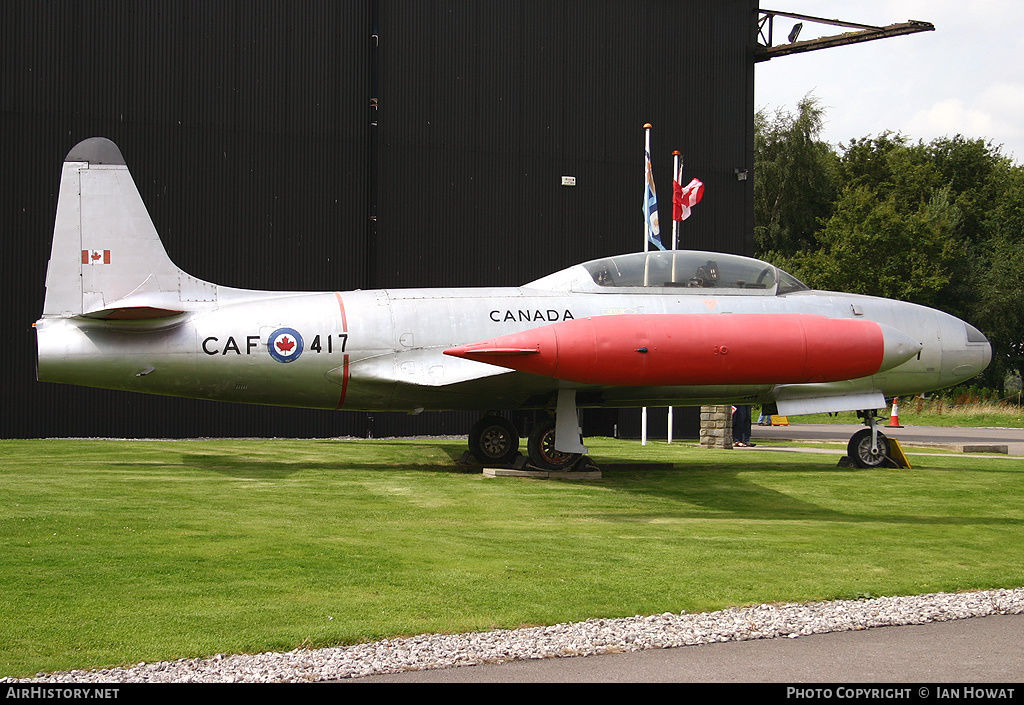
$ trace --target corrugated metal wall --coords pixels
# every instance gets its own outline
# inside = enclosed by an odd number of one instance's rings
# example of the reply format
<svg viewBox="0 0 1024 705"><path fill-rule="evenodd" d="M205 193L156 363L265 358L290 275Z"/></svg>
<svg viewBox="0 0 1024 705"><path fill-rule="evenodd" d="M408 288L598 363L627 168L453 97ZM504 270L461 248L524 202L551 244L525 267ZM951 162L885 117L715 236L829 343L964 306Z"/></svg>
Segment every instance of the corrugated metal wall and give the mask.
<svg viewBox="0 0 1024 705"><path fill-rule="evenodd" d="M2 375L7 398L15 401L0 425L2 437L69 435L159 436L252 435L304 436L466 432L472 415L442 414L409 417L250 407L41 384L35 381L32 324L41 310L60 164L71 145L99 134L118 142L173 260L195 276L227 285L267 289L334 289L522 283L578 261L641 247L642 123L653 122L656 176L665 204L670 192L670 151L678 148L686 155L687 174L700 176L708 187L698 215L686 222L684 246L739 251L749 249L752 230L752 182L736 182L734 168L751 168L753 91L752 31L757 0L396 0L275 2L156 0L111 2L7 0L0 11L0 224L4 330L9 339ZM577 176L576 188L560 187L561 175Z"/></svg>
<svg viewBox="0 0 1024 705"><path fill-rule="evenodd" d="M737 182L734 169L751 167L752 67L744 34L756 4L746 1L669 0L638 2L603 0L543 2L409 0L382 4L380 107L380 245L399 255L392 261L381 257L377 285L433 285L442 270L454 285L519 284L584 259L643 248L642 194L644 123L651 121L653 158L663 203L671 203L671 151L683 152L687 175L701 177L708 187L697 216L683 224L682 246L742 252L752 210L747 206L753 182ZM561 186L562 175L576 176L576 187ZM420 263L418 270L407 271L408 262Z"/></svg>

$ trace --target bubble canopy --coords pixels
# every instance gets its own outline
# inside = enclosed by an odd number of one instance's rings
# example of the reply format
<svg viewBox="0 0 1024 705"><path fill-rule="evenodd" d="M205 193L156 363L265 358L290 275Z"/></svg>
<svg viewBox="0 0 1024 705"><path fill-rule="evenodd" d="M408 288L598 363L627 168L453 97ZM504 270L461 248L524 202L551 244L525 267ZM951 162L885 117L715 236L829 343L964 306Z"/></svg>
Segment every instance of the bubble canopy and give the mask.
<svg viewBox="0 0 1024 705"><path fill-rule="evenodd" d="M672 250L654 252L627 254L590 261L536 281L529 286L538 288L568 289L578 291L606 291L630 289L666 289L678 294L684 293L707 294L709 289L714 289L717 295L781 295L809 288L791 275L764 261L737 255L704 251Z"/></svg>

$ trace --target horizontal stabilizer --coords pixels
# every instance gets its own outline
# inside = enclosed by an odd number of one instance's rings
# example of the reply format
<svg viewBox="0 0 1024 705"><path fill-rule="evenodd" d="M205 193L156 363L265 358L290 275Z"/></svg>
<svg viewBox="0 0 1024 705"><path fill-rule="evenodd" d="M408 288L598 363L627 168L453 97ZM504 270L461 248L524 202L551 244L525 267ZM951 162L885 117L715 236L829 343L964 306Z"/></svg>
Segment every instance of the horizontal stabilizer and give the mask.
<svg viewBox="0 0 1024 705"><path fill-rule="evenodd" d="M150 307L151 306L130 306L104 309L83 314L83 317L104 320L142 320L168 318L184 313L184 311Z"/></svg>

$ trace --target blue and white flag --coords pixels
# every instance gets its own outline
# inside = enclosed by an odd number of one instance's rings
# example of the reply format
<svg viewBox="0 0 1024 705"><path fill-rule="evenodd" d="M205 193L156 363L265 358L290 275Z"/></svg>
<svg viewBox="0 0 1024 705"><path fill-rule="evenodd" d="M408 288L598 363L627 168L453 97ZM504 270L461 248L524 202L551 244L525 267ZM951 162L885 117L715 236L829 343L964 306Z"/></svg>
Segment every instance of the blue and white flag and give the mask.
<svg viewBox="0 0 1024 705"><path fill-rule="evenodd" d="M647 232L647 240L661 250L666 249L661 240L656 193L651 163L649 148L645 152L645 191L643 209Z"/></svg>

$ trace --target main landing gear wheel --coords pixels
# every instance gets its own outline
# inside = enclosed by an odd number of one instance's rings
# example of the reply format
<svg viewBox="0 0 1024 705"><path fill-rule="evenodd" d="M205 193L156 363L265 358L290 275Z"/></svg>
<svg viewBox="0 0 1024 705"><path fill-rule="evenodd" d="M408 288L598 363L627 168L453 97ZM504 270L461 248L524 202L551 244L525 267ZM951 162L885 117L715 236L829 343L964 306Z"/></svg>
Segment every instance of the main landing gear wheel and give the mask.
<svg viewBox="0 0 1024 705"><path fill-rule="evenodd" d="M554 448L555 438L555 422L553 418L533 428L528 440L528 454L532 464L545 470L560 471L569 471L581 459L582 453L566 453L558 451Z"/></svg>
<svg viewBox="0 0 1024 705"><path fill-rule="evenodd" d="M514 424L509 420L497 415L486 415L474 424L469 435L469 449L473 456L482 464L507 464L512 462L518 453L519 447L519 434Z"/></svg>
<svg viewBox="0 0 1024 705"><path fill-rule="evenodd" d="M877 432L877 451L872 453L872 431L869 427L854 433L848 444L848 455L859 468L875 468L887 463L889 459L889 441L881 432Z"/></svg>

